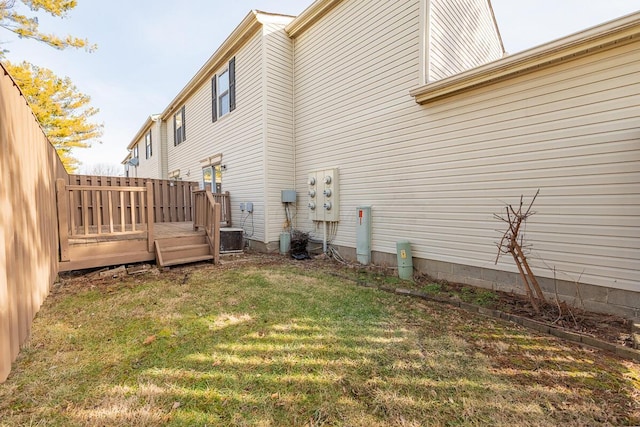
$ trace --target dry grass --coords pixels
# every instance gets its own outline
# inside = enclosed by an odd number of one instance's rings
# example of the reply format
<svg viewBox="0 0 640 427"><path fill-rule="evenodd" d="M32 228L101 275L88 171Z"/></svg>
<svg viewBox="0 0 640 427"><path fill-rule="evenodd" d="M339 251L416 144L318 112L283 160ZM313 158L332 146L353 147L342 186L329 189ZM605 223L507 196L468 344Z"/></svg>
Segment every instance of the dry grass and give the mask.
<svg viewBox="0 0 640 427"><path fill-rule="evenodd" d="M35 321L31 340L23 350L8 381L0 387L0 425L88 425L234 425L243 426L308 425L383 426L460 425L640 425L640 366L607 355L534 334L509 324L472 315L459 310L363 288L311 268L298 268L309 264L259 264L243 261L222 268L202 265L173 270L158 277L114 279L90 282L75 278L56 288Z"/></svg>

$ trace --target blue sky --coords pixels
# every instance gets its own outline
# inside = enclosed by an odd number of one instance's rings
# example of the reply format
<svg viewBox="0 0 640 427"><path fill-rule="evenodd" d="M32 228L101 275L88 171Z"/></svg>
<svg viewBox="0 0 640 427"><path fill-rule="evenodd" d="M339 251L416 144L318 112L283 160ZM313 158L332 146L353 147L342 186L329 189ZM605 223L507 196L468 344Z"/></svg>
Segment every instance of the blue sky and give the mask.
<svg viewBox="0 0 640 427"><path fill-rule="evenodd" d="M75 155L83 163L82 169L90 170L96 164L120 165L120 161L126 156L126 147L149 114L160 113L248 13L252 9L284 14L297 15L311 4L312 0L240 0L236 1L204 0L187 0L180 2L173 0L78 0L78 5L66 19L52 19L39 14L41 29L61 35L70 34L88 39L99 46L94 53L69 50L59 51L33 41L16 39L6 31L0 32L3 48L10 50L6 57L12 61L26 60L51 69L58 75L71 77L80 91L92 96L92 105L101 110L96 120L105 124L105 130L101 144L94 144L92 148L76 151ZM506 50L510 53L518 52L630 13L640 10L640 0L618 0L596 1L573 0L491 0Z"/></svg>

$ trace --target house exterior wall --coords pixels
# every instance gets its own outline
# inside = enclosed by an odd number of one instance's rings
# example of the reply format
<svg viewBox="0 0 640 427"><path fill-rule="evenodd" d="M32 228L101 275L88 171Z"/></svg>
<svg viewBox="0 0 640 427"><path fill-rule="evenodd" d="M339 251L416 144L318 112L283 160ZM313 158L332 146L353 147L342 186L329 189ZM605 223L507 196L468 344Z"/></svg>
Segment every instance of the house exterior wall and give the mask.
<svg viewBox="0 0 640 427"><path fill-rule="evenodd" d="M553 278L555 267L557 278L625 290L639 290L636 270L640 256L637 242L640 235L638 186L640 151L637 121L639 117L640 87L637 83L640 57L638 43L563 64L537 73L425 106L424 111L440 126L428 145L432 159L424 165L431 171L436 171L442 180L424 188L438 191L446 197L455 195L473 208L465 217L450 216L452 228L462 220L473 230L463 246L476 259L467 258L467 264L481 266L492 253L485 249L491 238L495 241L499 234L490 232L492 227L500 228L495 221L481 223L500 210L501 202L517 203L519 194L532 195L541 188L535 207L536 214L527 225L528 242L533 245L531 261L539 275ZM514 271L509 259L498 268ZM459 240L464 236L451 235Z"/></svg>
<svg viewBox="0 0 640 427"><path fill-rule="evenodd" d="M266 231L264 243L271 244L268 249L273 250L277 245L280 233L286 220L284 205L281 201L281 189L294 189L294 170L293 111L293 45L292 41L283 30L281 25L269 24L264 24L263 29L264 83L265 91L264 95L265 115L264 130L265 144L264 177L265 181Z"/></svg>
<svg viewBox="0 0 640 427"><path fill-rule="evenodd" d="M137 173L137 167L129 165L125 165L124 167L125 173L127 177L134 177L134 178L138 176Z"/></svg>
<svg viewBox="0 0 640 427"><path fill-rule="evenodd" d="M235 225L239 225L244 219L248 233L251 237L262 241L264 237L265 189L264 177L263 96L263 34L259 30L236 54L236 109L212 122L212 102L211 79L214 73L219 73L222 69L212 71L211 76L202 83L185 103L186 140L174 147L173 113L183 106L176 104L176 110L167 117L168 172L180 170L180 179L202 182L202 166L200 161L215 154L222 154L222 163L228 167L222 174L222 191L230 191L231 197L232 216ZM239 202L250 201L254 203L253 218L239 210Z"/></svg>
<svg viewBox="0 0 640 427"><path fill-rule="evenodd" d="M137 158L139 162L137 166L130 166L129 168L130 176L135 177L142 177L149 173L150 165L150 161L145 159L144 150L144 138L140 138L137 143L134 147L134 151L137 146L138 154Z"/></svg>
<svg viewBox="0 0 640 427"><path fill-rule="evenodd" d="M158 161L160 162L159 171L159 175L154 178L163 179L168 179L169 170L168 167L168 126L166 121L162 120L158 120L157 124L158 128L159 140L158 139L159 152Z"/></svg>
<svg viewBox="0 0 640 427"><path fill-rule="evenodd" d="M468 0L462 1L440 0L428 0L428 9L429 23L428 28L429 66L428 81L438 80L484 64L489 61L500 59L503 55L502 46L491 8L487 0Z"/></svg>
<svg viewBox="0 0 640 427"><path fill-rule="evenodd" d="M139 155L138 156L139 163L137 167L129 166L130 176L136 177L162 179L162 164L161 166L163 148L161 141L160 122L151 122L150 126L138 140L137 143ZM146 157L146 136L149 131L151 131L152 147L152 155L148 160Z"/></svg>
<svg viewBox="0 0 640 427"><path fill-rule="evenodd" d="M341 3L318 22L295 39L295 88L296 188L305 199L307 175L310 171L339 167L340 185L340 223L333 244L355 247L355 208L363 204L374 204L373 250L391 251L403 223L398 218L410 212L398 212L406 203L420 205L419 196L412 194L413 188L398 188L404 181L405 162L415 162L417 146L408 150L407 136L414 132L411 128L422 123L422 119L415 116L419 109L407 92L419 81L420 3L412 0L370 2L354 0ZM317 238L322 232L307 217L306 207L299 209L297 227L312 231ZM414 113L413 121L407 119L407 113Z"/></svg>
<svg viewBox="0 0 640 427"><path fill-rule="evenodd" d="M640 263L638 214L639 210L640 147L638 141L640 52L636 43L594 55L419 107L408 92L420 83L419 3L411 0L370 2L355 0L343 2L295 38L295 127L296 189L305 202L307 173L336 166L340 172L340 222L331 243L346 248L355 248L356 205L372 205L372 250L381 254L395 254L395 241L408 237L419 264L439 263L515 274L513 262L505 258L493 266L503 225L492 217L508 203L517 204L522 194L529 199L540 188L535 207L537 213L527 224L527 240L534 246L530 260L538 276L638 293L637 267ZM297 217L297 228L320 234L308 217L302 202ZM471 283L473 274L459 277Z"/></svg>

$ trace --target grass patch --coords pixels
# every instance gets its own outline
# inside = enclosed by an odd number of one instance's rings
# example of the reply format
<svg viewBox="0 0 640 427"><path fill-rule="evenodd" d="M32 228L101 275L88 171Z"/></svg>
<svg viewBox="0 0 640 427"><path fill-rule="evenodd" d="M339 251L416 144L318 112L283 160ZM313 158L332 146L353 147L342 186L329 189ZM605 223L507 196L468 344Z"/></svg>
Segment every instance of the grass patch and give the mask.
<svg viewBox="0 0 640 427"><path fill-rule="evenodd" d="M463 286L459 293L459 297L465 302L473 304L484 307L494 307L497 302L498 302L499 298L497 294L491 291L478 288L472 288L467 286Z"/></svg>
<svg viewBox="0 0 640 427"><path fill-rule="evenodd" d="M361 287L323 272L289 265L253 265L247 262L221 269L210 265L178 269L154 278L110 279L91 283L69 282L52 293L34 323L31 341L24 348L7 383L0 385L0 426L27 425L310 425L384 426L389 425L553 425L639 424L637 401L640 385L639 366L533 334L519 328L452 308Z"/></svg>
<svg viewBox="0 0 640 427"><path fill-rule="evenodd" d="M443 292L443 287L441 284L437 283L430 283L426 285L425 285L422 290L427 293L430 294L439 294Z"/></svg>

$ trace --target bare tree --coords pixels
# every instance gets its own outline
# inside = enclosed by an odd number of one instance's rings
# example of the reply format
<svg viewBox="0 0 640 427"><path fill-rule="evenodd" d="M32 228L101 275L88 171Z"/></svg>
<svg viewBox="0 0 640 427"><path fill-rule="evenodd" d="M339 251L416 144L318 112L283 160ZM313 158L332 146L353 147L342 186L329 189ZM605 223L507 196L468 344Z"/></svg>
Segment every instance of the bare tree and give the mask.
<svg viewBox="0 0 640 427"><path fill-rule="evenodd" d="M498 253L495 262L497 265L498 260L502 254L511 254L516 264L525 287L526 293L532 305L536 311L539 311L540 303L547 303L544 295L528 263L524 250L524 225L529 217L535 213L531 209L540 191L539 188L526 210L523 210L524 206L523 196L521 194L519 206L517 210L511 205L506 206L504 215L493 214L495 218L508 224L508 228L504 233L499 243L497 243Z"/></svg>
<svg viewBox="0 0 640 427"><path fill-rule="evenodd" d="M117 176L122 175L123 171L122 168L117 166L113 164L103 163L99 163L97 164L89 165L82 167L82 174L88 175L101 176Z"/></svg>

